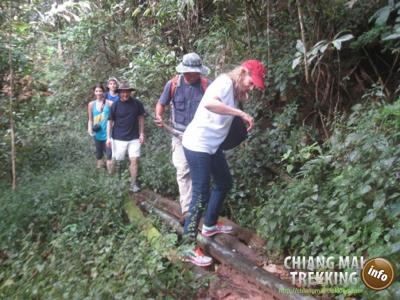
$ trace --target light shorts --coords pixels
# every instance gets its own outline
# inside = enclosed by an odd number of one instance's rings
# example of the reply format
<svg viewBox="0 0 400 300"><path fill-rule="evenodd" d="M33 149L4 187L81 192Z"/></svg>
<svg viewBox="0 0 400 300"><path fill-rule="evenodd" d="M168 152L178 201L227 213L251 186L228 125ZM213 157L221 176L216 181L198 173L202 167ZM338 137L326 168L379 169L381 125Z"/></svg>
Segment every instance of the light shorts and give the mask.
<svg viewBox="0 0 400 300"><path fill-rule="evenodd" d="M112 155L113 159L118 160L116 161L124 160L127 152L129 157L130 158L140 157L140 151L141 145L138 138L130 141L124 141L112 139Z"/></svg>

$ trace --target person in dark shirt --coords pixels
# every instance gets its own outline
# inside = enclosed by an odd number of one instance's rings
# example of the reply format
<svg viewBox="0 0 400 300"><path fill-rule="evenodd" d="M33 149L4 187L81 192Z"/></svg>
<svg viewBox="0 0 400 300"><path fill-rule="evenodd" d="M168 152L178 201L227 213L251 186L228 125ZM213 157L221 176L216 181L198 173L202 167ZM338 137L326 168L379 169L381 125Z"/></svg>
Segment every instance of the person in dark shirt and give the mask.
<svg viewBox="0 0 400 300"><path fill-rule="evenodd" d="M136 98L131 96L131 93L134 89L130 87L129 82L122 82L118 89L120 100L112 104L107 127L107 145L112 145L113 160L120 161L124 160L127 153L130 161L130 167L131 183L130 190L137 193L140 189L137 183L138 164L140 155L140 150L141 146L144 142L144 119L145 111L142 103Z"/></svg>

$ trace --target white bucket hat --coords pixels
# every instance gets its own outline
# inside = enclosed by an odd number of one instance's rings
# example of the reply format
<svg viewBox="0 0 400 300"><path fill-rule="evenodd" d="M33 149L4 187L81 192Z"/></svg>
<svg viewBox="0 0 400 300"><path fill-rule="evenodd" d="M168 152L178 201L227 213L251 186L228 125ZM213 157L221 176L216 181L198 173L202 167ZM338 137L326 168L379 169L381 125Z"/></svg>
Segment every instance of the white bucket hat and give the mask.
<svg viewBox="0 0 400 300"><path fill-rule="evenodd" d="M202 64L202 61L199 55L193 52L191 53L185 54L181 63L176 67L176 71L179 73L200 73L204 75L206 75L209 73L210 69Z"/></svg>

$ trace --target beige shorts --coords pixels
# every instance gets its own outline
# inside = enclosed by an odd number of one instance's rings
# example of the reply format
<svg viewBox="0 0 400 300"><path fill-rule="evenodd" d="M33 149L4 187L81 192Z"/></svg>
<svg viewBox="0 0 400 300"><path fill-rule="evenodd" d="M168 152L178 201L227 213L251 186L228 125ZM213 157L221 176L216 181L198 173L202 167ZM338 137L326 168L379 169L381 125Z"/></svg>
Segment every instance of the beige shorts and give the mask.
<svg viewBox="0 0 400 300"><path fill-rule="evenodd" d="M128 153L129 158L131 158L140 157L140 153L141 145L138 138L130 141L124 141L112 139L112 155L113 159L120 161L125 159L126 153Z"/></svg>

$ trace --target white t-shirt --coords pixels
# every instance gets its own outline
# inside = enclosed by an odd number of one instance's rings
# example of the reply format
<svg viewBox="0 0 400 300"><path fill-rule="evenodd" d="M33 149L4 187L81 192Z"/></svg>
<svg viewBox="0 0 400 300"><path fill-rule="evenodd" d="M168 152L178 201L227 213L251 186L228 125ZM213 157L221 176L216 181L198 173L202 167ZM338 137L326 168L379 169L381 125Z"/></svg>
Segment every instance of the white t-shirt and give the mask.
<svg viewBox="0 0 400 300"><path fill-rule="evenodd" d="M222 74L213 81L206 91L199 105L192 121L187 127L183 135L182 143L184 147L192 151L203 152L210 154L214 154L226 137L229 131L234 116L218 114L210 111L204 107L205 100L208 99L217 97L219 99L225 104L232 107L236 107L234 97L233 86L233 82L226 74Z"/></svg>

